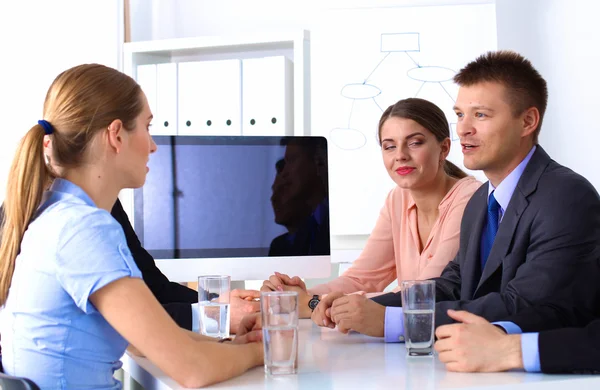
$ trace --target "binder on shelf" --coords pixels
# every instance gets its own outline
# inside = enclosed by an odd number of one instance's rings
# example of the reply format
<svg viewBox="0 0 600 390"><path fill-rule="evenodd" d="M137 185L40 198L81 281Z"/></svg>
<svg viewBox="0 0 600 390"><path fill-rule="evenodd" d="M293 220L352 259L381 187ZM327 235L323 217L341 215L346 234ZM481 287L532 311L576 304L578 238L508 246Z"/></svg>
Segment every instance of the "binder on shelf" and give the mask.
<svg viewBox="0 0 600 390"><path fill-rule="evenodd" d="M162 63L156 65L156 110L153 121L153 134L170 135L177 135L177 63Z"/></svg>
<svg viewBox="0 0 600 390"><path fill-rule="evenodd" d="M242 60L242 119L243 123L242 130L242 135L293 135L293 63L284 56L270 56L272 57L255 58Z"/></svg>
<svg viewBox="0 0 600 390"><path fill-rule="evenodd" d="M178 115L179 119L178 134L183 135L241 135L241 64L239 59L233 60L183 62L178 64Z"/></svg>
<svg viewBox="0 0 600 390"><path fill-rule="evenodd" d="M136 80L141 87L147 99L151 111L155 116L157 113L157 93L156 70L156 64L148 64L146 65L141 65L137 66L137 71ZM153 119L153 125L155 122Z"/></svg>

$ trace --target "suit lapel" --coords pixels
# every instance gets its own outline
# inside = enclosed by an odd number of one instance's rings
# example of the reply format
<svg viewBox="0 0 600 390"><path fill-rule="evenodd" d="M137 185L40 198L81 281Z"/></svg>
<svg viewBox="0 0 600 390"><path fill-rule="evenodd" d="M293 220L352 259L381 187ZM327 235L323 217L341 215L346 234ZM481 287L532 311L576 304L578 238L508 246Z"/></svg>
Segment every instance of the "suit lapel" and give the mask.
<svg viewBox="0 0 600 390"><path fill-rule="evenodd" d="M464 269L461 264L462 283L464 283L464 290L472 294L475 290L480 274L480 245L483 228L486 219L487 211L487 201L488 185L482 185L480 189L473 195L474 206L475 212L471 221L471 228L473 233L470 235L465 256L467 260L464 264Z"/></svg>
<svg viewBox="0 0 600 390"><path fill-rule="evenodd" d="M502 265L502 261L509 249L518 225L520 218L529 204L528 198L536 189L541 176L551 160L541 146L537 145L537 148L518 182L501 222L494 242L477 288L478 290L486 280Z"/></svg>

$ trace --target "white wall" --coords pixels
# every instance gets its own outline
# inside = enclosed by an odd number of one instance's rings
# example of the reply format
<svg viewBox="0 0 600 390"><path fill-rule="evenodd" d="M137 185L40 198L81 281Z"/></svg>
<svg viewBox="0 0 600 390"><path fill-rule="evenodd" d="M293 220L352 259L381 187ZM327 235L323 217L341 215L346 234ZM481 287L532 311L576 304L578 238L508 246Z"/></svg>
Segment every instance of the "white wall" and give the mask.
<svg viewBox="0 0 600 390"><path fill-rule="evenodd" d="M325 10L342 8L347 9L383 7L403 7L470 4L485 4L494 3L494 0L347 0L343 1L333 0L324 1L312 0L301 1L261 0L223 0L219 1L209 0L179 0L175 2L168 0L130 0L131 18L131 41L143 41L201 36L242 34L246 32L260 32L304 29L311 30ZM335 253L332 257L334 261L353 261L366 241L368 235L353 235L351 236L333 236L331 243Z"/></svg>
<svg viewBox="0 0 600 390"><path fill-rule="evenodd" d="M600 191L600 155L598 148L600 133L600 123L597 116L600 103L600 25L597 18L600 13L600 2L587 0L497 0L496 4L498 37L498 48L503 49L514 49L530 59L549 84L549 103L540 136L540 143L554 159L588 178L596 188Z"/></svg>
<svg viewBox="0 0 600 390"><path fill-rule="evenodd" d="M2 123L0 130L0 202L4 199L8 172L19 140L42 116L43 102L48 88L53 80L59 73L72 66L87 62L97 62L113 67L119 67L123 37L123 0L54 0L50 1L20 0L18 1L0 1L0 116Z"/></svg>
<svg viewBox="0 0 600 390"><path fill-rule="evenodd" d="M333 8L360 8L385 7L444 5L494 3L494 0L308 0L300 1L278 0L145 0L130 0L131 20L131 41L139 41L191 37L205 35L228 35L251 31L279 31L289 29L309 28L321 10Z"/></svg>

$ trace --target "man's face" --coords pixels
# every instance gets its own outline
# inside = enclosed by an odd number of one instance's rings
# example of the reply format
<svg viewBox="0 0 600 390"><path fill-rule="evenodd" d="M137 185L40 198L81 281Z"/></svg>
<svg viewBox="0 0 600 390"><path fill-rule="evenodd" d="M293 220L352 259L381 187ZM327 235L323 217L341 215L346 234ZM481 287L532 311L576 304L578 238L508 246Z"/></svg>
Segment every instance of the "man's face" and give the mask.
<svg viewBox="0 0 600 390"><path fill-rule="evenodd" d="M458 117L457 132L460 138L465 167L472 170L482 170L487 174L501 171L511 164L518 152L522 141L523 127L523 117L514 115L513 109L509 103L510 99L505 87L501 83L491 82L483 82L470 86L464 86L460 87L455 107L455 111Z"/></svg>
<svg viewBox="0 0 600 390"><path fill-rule="evenodd" d="M287 145L283 161L278 163L277 172L272 188L273 193L271 199L275 216L275 222L282 225L287 226L310 215L310 206L307 202L308 200L318 188L320 181L314 159L306 153L300 145L291 144Z"/></svg>

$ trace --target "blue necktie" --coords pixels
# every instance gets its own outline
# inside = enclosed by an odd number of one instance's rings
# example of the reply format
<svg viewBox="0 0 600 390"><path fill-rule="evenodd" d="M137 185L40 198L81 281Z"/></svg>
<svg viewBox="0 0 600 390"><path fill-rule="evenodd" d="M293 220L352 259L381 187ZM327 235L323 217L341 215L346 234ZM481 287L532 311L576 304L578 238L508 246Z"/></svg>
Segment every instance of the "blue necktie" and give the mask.
<svg viewBox="0 0 600 390"><path fill-rule="evenodd" d="M481 246L481 270L483 271L491 250L493 244L498 230L500 205L495 198L493 192L489 196L488 202L487 217L485 228L484 228Z"/></svg>

